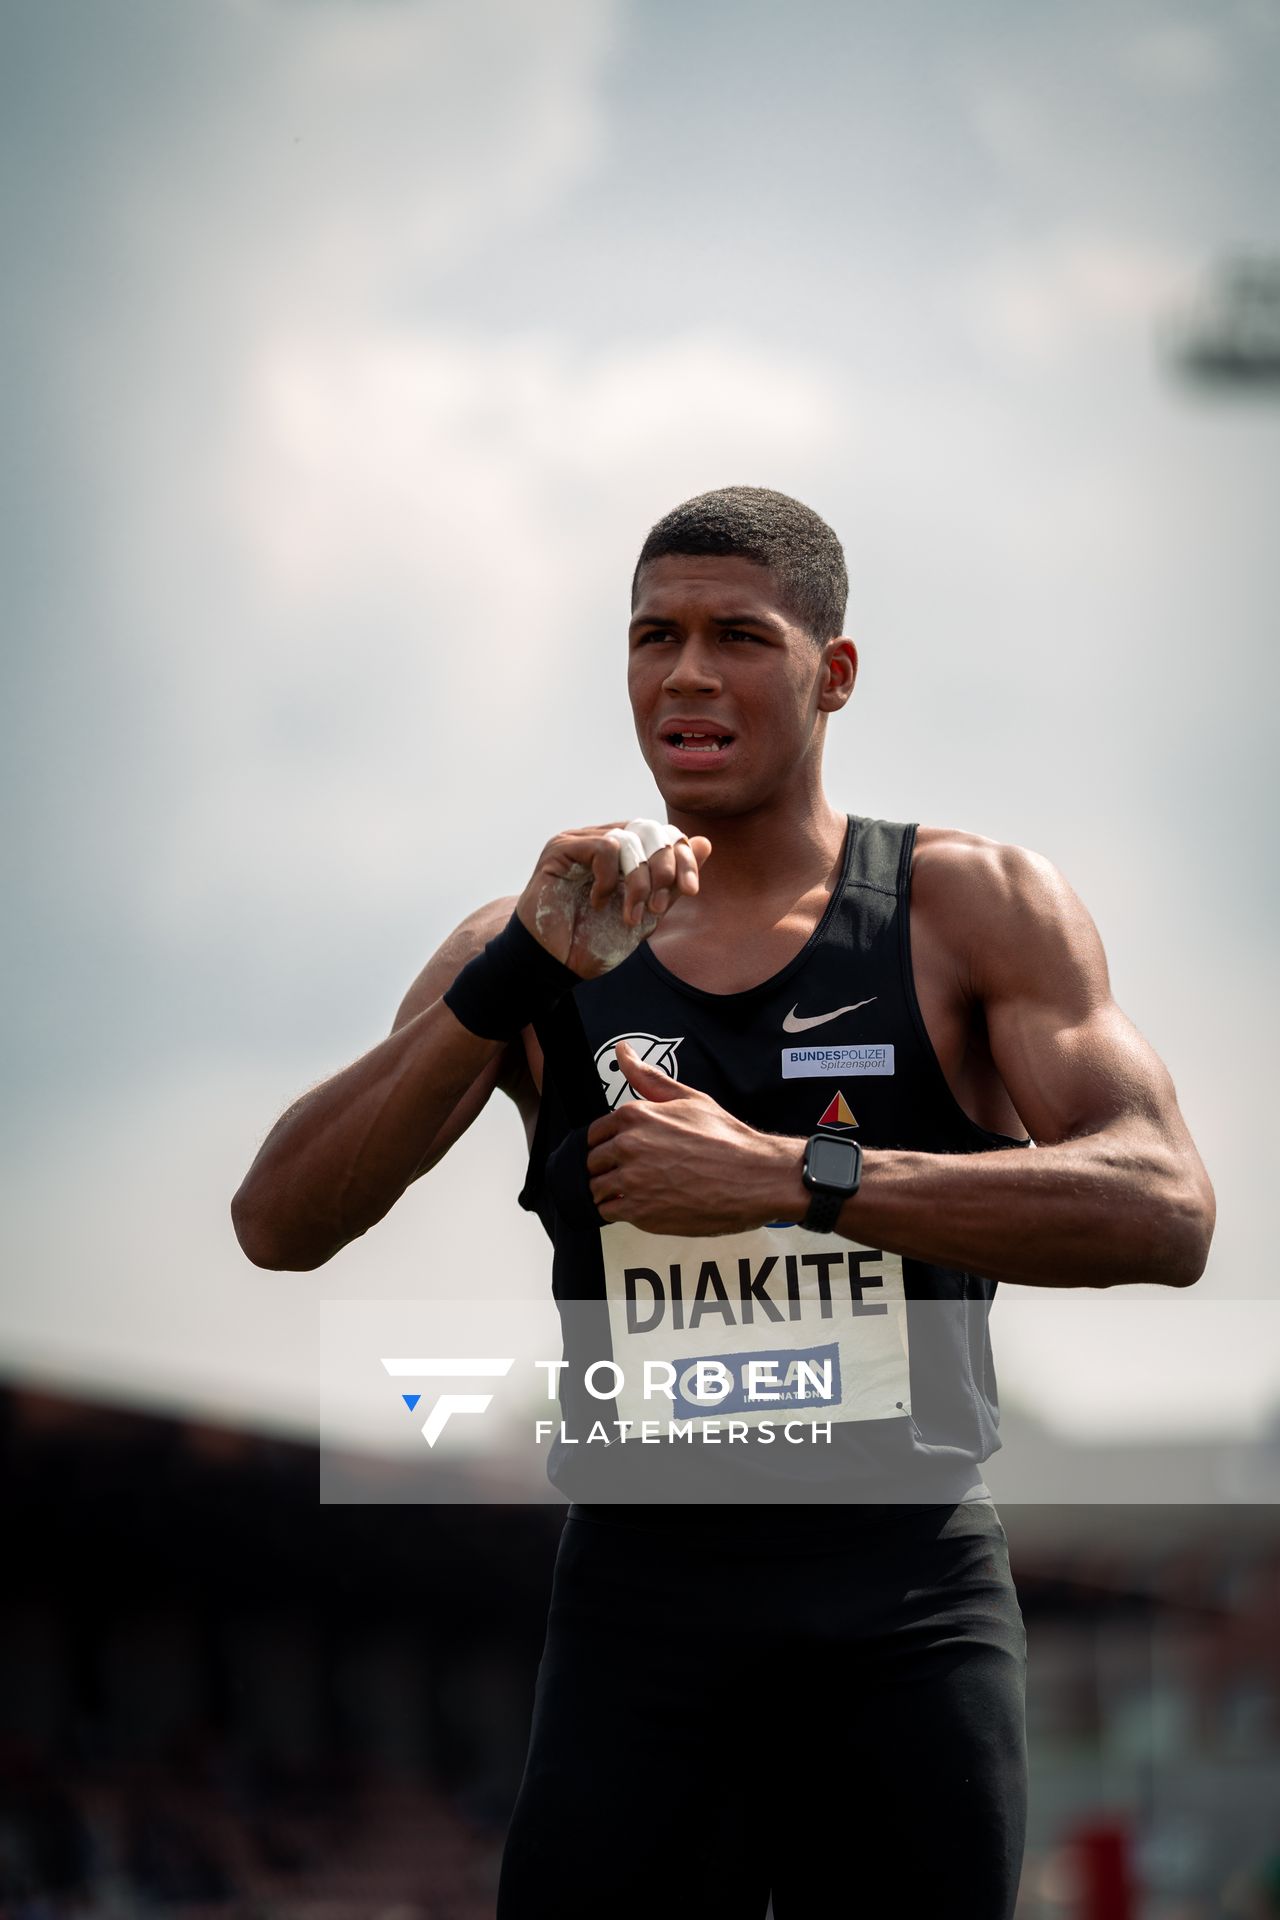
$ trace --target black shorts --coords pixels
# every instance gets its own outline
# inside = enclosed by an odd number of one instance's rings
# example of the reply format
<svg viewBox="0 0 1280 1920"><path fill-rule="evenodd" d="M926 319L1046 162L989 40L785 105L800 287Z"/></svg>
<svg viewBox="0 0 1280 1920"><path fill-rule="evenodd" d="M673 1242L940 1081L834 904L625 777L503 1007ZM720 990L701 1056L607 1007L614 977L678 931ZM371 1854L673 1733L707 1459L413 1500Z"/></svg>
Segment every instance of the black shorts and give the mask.
<svg viewBox="0 0 1280 1920"><path fill-rule="evenodd" d="M1009 1568L1006 1535L993 1504L813 1510L773 1509L648 1514L644 1509L573 1508L560 1543L528 1760L503 1859L497 1920L762 1920L772 1893L775 1920L839 1920L839 1916L891 1915L897 1920L1008 1920L1014 1911L1026 1828L1025 1631Z"/></svg>

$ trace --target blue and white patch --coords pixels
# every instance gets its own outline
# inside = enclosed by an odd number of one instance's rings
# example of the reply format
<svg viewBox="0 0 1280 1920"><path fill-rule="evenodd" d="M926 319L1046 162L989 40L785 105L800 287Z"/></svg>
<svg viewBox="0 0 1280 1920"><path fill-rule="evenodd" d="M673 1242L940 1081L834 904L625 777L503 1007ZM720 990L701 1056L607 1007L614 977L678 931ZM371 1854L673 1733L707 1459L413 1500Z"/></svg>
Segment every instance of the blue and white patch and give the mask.
<svg viewBox="0 0 1280 1920"><path fill-rule="evenodd" d="M840 1346L835 1343L804 1349L782 1349L710 1354L676 1364L673 1415L679 1419L699 1415L732 1415L746 1413L786 1413L791 1410L839 1407L841 1399Z"/></svg>
<svg viewBox="0 0 1280 1920"><path fill-rule="evenodd" d="M894 1044L862 1044L857 1045L796 1047L782 1049L782 1078L789 1079L850 1076L887 1077L895 1073Z"/></svg>

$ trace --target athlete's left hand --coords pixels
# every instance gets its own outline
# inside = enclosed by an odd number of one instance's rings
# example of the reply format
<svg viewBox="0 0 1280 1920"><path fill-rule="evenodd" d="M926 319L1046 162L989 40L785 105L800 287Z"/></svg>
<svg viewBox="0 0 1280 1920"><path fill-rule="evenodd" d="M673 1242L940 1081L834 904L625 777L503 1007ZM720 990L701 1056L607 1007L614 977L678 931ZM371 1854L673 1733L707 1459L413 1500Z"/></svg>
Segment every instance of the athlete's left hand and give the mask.
<svg viewBox="0 0 1280 1920"><path fill-rule="evenodd" d="M592 1124L588 1132L587 1168L593 1198L605 1222L626 1221L653 1233L705 1235L749 1230L793 1211L803 1212L806 1198L799 1175L803 1144L759 1133L725 1111L709 1095L688 1087L642 1062L626 1042L618 1043L618 1062L637 1097Z"/></svg>

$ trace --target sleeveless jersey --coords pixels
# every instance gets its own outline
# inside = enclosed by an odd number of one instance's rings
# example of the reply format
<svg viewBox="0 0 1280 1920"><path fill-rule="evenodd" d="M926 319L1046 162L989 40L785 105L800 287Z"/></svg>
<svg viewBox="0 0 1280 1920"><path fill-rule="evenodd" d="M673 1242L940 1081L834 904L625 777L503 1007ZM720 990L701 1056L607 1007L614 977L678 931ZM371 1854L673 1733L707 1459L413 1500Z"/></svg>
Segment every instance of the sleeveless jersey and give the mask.
<svg viewBox="0 0 1280 1920"><path fill-rule="evenodd" d="M633 1095L617 1063L618 1041L759 1131L802 1138L822 1131L875 1147L946 1153L1004 1150L1028 1144L983 1129L959 1108L928 1037L914 987L909 936L909 879L916 827L849 816L839 880L820 922L799 954L771 978L741 993L711 993L681 982L644 943L614 970L579 985L536 1028L546 1056L542 1100L521 1205L538 1213L554 1245L553 1282L565 1340L558 1433L547 1460L551 1481L576 1501L953 1502L989 1498L979 1466L998 1446L998 1403L987 1321L996 1282L785 1222L733 1234L664 1235L598 1219L586 1180L587 1125Z"/></svg>

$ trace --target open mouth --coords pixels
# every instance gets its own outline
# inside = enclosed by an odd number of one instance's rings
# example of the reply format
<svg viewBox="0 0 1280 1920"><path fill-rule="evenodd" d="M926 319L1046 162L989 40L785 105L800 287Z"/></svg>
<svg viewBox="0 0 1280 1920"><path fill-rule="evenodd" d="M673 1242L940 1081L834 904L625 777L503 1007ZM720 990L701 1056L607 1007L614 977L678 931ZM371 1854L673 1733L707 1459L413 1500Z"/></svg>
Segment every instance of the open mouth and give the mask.
<svg viewBox="0 0 1280 1920"><path fill-rule="evenodd" d="M686 752L719 753L732 742L733 735L707 732L674 731L665 733L662 737L669 746Z"/></svg>

